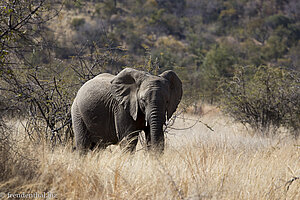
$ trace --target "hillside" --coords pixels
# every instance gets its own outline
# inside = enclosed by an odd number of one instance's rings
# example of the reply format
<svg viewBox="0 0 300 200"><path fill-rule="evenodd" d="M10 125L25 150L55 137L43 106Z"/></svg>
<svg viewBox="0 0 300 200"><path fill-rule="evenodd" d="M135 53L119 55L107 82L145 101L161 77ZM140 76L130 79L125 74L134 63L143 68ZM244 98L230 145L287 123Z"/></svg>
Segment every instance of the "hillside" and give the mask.
<svg viewBox="0 0 300 200"><path fill-rule="evenodd" d="M299 72L300 18L299 11L300 3L296 0L278 1L274 0L266 1L232 0L228 1L218 0L201 1L181 0L176 1L166 0L162 1L148 0L133 1L111 0L68 0L61 2L41 0L41 3L32 1L20 3L18 8L9 10L10 2L3 2L3 15L1 19L1 29L3 33L1 51L1 62L4 68L2 78L5 84L27 86L31 84L21 78L27 76L50 81L54 77L71 90L70 99L74 98L74 93L82 83L102 72L109 72L115 74L125 67L132 67L158 74L165 70L172 69L179 75L184 84L184 99L194 102L200 99L212 103L219 103L224 96L220 88L223 83L229 81L236 76L236 72L251 65L255 67L268 66ZM16 27L9 26L9 16L13 10ZM44 5L43 9L32 18L31 7L36 6L37 10ZM17 77L18 82L9 80L12 73ZM7 86L2 90L21 92ZM29 96L26 92L22 90L22 96Z"/></svg>
<svg viewBox="0 0 300 200"><path fill-rule="evenodd" d="M0 198L20 198L29 193L29 199L41 199L31 194L48 194L48 198L67 199L295 199L300 199L300 146L300 0L295 0L175 0L66 0L62 1L46 0L1 0L0 5ZM78 89L86 82L101 73L117 74L126 66L157 75L167 70L173 70L183 83L183 95L177 110L160 136L165 135L165 149L162 155L144 150L145 142L141 133L137 151L132 154L122 152L119 146L111 146L104 150L97 149L84 155L74 149L74 133L72 128L71 107ZM138 103L144 105L144 100Z"/></svg>
<svg viewBox="0 0 300 200"><path fill-rule="evenodd" d="M300 31L299 22L300 16L297 9L300 5L297 0L281 1L223 1L219 0L207 1L191 1L187 0L173 1L156 1L152 0L136 1L117 1L107 0L105 1L77 1L76 3L68 2L57 19L52 21L50 26L59 42L57 47L68 50L55 52L57 57L66 59L75 54L75 47L85 46L84 52L92 54L95 48L91 47L95 45L101 49L106 48L118 48L126 57L126 61L111 63L111 68L117 68L123 65L137 66L146 64L145 58L161 71L168 69L175 69L185 81L185 90L187 95L196 95L192 91L197 91L209 98L218 94L215 90L217 86L217 80L223 77L227 78L233 76L234 66L261 65L283 66L292 69L299 69L299 43Z"/></svg>

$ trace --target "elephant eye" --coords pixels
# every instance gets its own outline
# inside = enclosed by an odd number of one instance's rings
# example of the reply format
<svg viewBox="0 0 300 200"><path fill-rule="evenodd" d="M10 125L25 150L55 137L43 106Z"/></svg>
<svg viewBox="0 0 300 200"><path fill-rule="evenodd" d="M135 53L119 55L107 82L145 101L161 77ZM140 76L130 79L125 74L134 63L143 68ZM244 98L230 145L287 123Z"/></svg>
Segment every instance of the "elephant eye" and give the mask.
<svg viewBox="0 0 300 200"><path fill-rule="evenodd" d="M145 98L141 98L140 101L140 105L143 111L145 109L146 105Z"/></svg>

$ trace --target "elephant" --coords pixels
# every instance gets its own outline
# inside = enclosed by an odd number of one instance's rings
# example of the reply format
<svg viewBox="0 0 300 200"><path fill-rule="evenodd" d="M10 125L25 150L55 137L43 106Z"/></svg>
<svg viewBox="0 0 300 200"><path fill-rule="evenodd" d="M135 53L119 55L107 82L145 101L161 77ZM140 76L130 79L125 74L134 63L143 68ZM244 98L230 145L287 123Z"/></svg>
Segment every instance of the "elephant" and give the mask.
<svg viewBox="0 0 300 200"><path fill-rule="evenodd" d="M145 134L146 143L146 150L164 152L164 137L163 126L176 110L182 98L182 82L173 70L168 70L157 76L146 72L130 68L125 68L115 76L108 73L104 73L100 74L86 82L78 91L71 108L71 114L75 140L75 149L91 150L96 147L105 149L108 145L122 143L126 141L122 147L129 151L134 152L138 141L138 136L142 130Z"/></svg>

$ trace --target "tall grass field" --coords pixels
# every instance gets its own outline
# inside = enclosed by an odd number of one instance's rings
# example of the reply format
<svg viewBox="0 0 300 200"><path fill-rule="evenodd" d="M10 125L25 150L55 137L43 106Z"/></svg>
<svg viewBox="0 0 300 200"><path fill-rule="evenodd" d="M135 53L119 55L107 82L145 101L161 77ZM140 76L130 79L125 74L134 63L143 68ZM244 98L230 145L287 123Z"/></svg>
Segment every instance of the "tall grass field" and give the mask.
<svg viewBox="0 0 300 200"><path fill-rule="evenodd" d="M123 153L118 146L112 146L102 151L94 151L84 155L72 151L71 145L66 147L59 147L52 149L41 141L35 144L25 137L22 128L15 128L12 138L9 150L1 151L1 170L6 172L0 179L0 193L2 199L15 199L27 195L28 199L131 199L187 199L191 200L208 199L300 199L300 141L290 137L283 129L279 137L263 137L226 117L217 110L213 109L203 116L181 115L177 119L166 135L166 147L163 155L149 155L139 143L135 154Z"/></svg>

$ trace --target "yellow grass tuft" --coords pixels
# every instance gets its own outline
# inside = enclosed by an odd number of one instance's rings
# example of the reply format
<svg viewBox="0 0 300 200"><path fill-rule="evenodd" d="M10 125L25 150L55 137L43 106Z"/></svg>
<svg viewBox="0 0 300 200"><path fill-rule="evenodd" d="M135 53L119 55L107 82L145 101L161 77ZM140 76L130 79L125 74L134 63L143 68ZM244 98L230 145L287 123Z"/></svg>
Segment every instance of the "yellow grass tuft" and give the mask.
<svg viewBox="0 0 300 200"><path fill-rule="evenodd" d="M13 172L9 178L0 182L0 192L9 193L36 193L50 192L57 195L57 199L300 199L300 171L300 155L299 142L287 137L283 139L277 138L264 138L248 134L244 127L234 123L229 119L217 113L200 118L202 122L189 129L179 131L172 129L168 133L165 153L160 156L150 155L139 146L137 151L134 155L122 153L119 147L112 147L104 151L93 151L82 157L78 152L72 152L71 147L59 147L53 151L40 144L26 149L19 147L20 154L29 158L22 163L27 167L36 173L30 175ZM178 119L173 128L181 128L190 126L198 117L188 116L183 119ZM214 131L207 128L204 123L208 124Z"/></svg>

